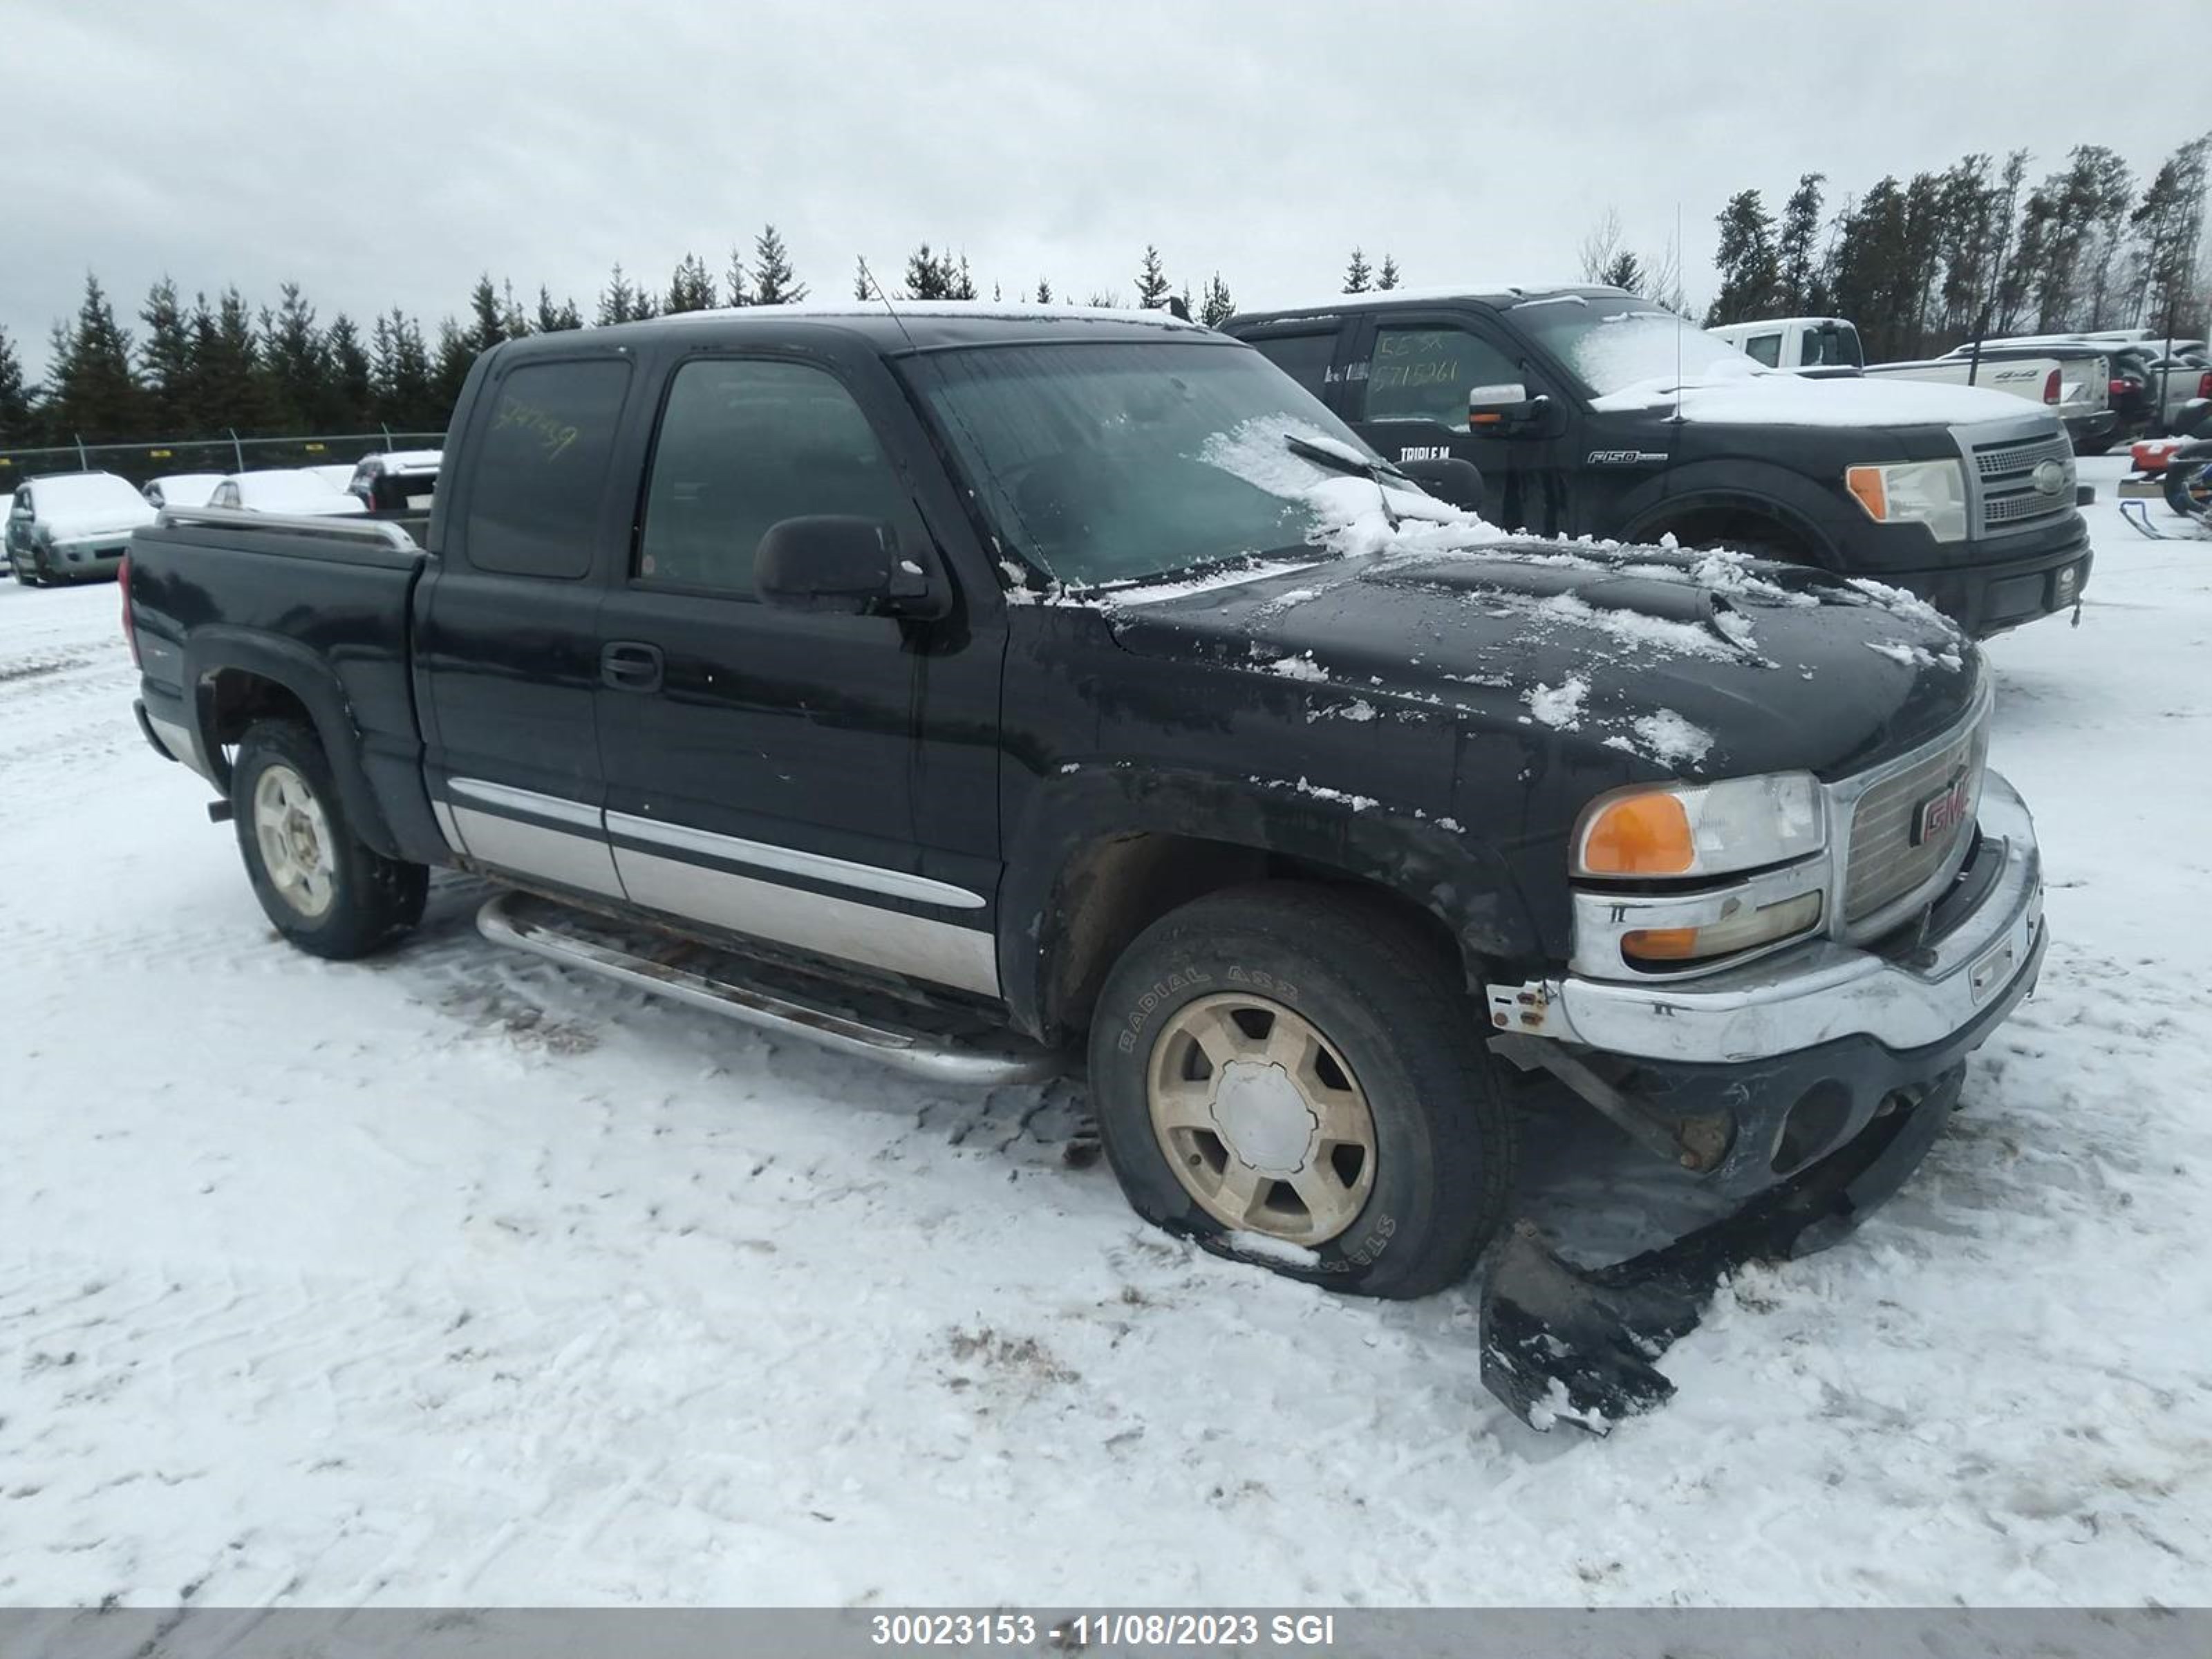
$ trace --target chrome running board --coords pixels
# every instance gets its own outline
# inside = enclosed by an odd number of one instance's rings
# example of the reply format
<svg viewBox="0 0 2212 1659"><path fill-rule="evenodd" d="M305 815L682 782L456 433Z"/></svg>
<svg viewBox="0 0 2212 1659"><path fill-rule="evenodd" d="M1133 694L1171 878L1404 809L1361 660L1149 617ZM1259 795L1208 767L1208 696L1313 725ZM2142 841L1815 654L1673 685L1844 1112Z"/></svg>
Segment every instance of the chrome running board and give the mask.
<svg viewBox="0 0 2212 1659"><path fill-rule="evenodd" d="M1062 1057L1011 1034L983 1028L957 1036L932 1033L884 1018L871 1019L805 1000L787 986L772 989L759 981L775 971L773 965L700 945L696 951L711 957L715 971L702 972L665 963L585 934L584 928L614 934L617 926L520 892L505 892L489 900L477 915L477 929L486 939L658 995L698 1006L761 1029L783 1033L834 1051L855 1055L941 1083L987 1086L1044 1080L1063 1070Z"/></svg>

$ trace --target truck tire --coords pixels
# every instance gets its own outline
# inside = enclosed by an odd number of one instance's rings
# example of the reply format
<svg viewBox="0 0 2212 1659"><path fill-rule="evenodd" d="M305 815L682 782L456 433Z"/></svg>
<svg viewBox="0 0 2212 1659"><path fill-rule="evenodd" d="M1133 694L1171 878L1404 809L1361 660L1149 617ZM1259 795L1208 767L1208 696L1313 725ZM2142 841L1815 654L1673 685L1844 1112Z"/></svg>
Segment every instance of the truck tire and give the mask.
<svg viewBox="0 0 2212 1659"><path fill-rule="evenodd" d="M1211 894L1164 916L1133 941L1109 974L1095 1010L1089 1048L1091 1096L1103 1148L1128 1200L1144 1218L1209 1249L1342 1291L1395 1298L1425 1296L1459 1282L1504 1221L1517 1166L1515 1132L1485 1047L1486 1029L1449 952L1390 909L1353 893L1321 886L1267 882Z"/></svg>
<svg viewBox="0 0 2212 1659"><path fill-rule="evenodd" d="M273 720L257 722L244 733L231 776L231 808L240 849L255 893L272 924L290 943L312 954L338 961L373 953L418 921L425 907L428 868L386 858L362 842L351 830L323 747L313 732L292 720Z"/></svg>

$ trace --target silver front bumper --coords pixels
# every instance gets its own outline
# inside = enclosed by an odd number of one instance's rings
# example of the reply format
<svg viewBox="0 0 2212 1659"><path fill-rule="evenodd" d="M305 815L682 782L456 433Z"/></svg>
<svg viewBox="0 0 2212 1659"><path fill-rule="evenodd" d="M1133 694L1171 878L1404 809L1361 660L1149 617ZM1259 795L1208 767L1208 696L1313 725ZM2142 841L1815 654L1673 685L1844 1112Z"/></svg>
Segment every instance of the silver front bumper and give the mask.
<svg viewBox="0 0 2212 1659"><path fill-rule="evenodd" d="M2031 989L2045 945L2040 861L2032 817L2017 793L1994 771L1986 773L1978 812L1982 857L1999 860L1998 872L1969 914L1943 918L1948 929L1923 950L1885 955L1824 938L1743 966L1686 981L1643 984L1578 975L1491 990L1492 1022L1497 1029L1579 1043L1603 1053L1658 1060L1724 1063L1768 1059L1841 1038L1868 1036L1895 1052L1929 1048L1980 1022L1993 1022Z"/></svg>

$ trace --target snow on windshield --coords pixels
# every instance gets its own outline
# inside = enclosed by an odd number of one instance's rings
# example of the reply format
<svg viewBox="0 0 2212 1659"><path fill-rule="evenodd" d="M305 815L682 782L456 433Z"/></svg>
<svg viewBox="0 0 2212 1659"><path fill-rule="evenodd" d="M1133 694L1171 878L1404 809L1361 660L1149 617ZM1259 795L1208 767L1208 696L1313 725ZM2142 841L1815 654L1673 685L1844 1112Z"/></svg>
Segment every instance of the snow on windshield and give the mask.
<svg viewBox="0 0 2212 1659"><path fill-rule="evenodd" d="M35 482L33 500L40 515L77 514L90 511L125 509L145 505L138 491L120 477L108 473L51 477Z"/></svg>
<svg viewBox="0 0 2212 1659"><path fill-rule="evenodd" d="M1594 316L1585 309L1558 308L1541 319L1528 318L1528 324L1595 394L1604 396L1648 382L1672 386L1684 380L1708 381L1750 378L1767 373L1741 350L1705 333L1674 313L1656 307L1620 310Z"/></svg>

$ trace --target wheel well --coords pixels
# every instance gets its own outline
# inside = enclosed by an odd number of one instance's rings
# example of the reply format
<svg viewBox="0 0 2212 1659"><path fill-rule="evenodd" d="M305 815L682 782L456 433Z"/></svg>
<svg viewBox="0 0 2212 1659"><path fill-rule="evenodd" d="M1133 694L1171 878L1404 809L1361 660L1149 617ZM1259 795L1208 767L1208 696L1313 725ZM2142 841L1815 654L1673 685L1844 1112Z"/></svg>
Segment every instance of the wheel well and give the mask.
<svg viewBox="0 0 2212 1659"><path fill-rule="evenodd" d="M1042 929L1047 956L1041 978L1040 1024L1049 1036L1087 1030L1097 998L1111 968L1139 933L1170 912L1216 890L1265 879L1297 880L1357 890L1416 924L1455 963L1463 958L1459 943L1441 917L1382 884L1286 855L1230 842L1155 832L1103 837L1081 848L1061 871Z"/></svg>
<svg viewBox="0 0 2212 1659"><path fill-rule="evenodd" d="M264 719L291 720L313 732L316 725L307 706L296 694L279 682L243 669L224 668L205 676L201 684L201 713L210 751L209 757L228 787L229 761L223 750L237 744L252 724Z"/></svg>
<svg viewBox="0 0 2212 1659"><path fill-rule="evenodd" d="M1817 544L1796 524L1746 503L1715 503L1670 514L1640 532L1650 538L1670 532L1683 547L1698 547L1752 544L1757 551L1800 562L1825 563Z"/></svg>

